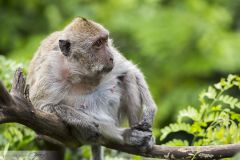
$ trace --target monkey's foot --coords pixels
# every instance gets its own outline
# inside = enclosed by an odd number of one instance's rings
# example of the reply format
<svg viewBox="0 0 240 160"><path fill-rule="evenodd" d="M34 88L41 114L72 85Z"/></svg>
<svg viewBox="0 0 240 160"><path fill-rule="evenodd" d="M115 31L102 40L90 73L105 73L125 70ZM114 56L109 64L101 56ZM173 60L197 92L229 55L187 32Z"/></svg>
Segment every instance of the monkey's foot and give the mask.
<svg viewBox="0 0 240 160"><path fill-rule="evenodd" d="M143 120L143 121L140 122L132 127L132 129L134 129L144 131L151 132L151 128L152 126L150 124Z"/></svg>
<svg viewBox="0 0 240 160"><path fill-rule="evenodd" d="M154 139L152 136L152 133L147 131L142 131L135 129L127 129L124 134L124 140L126 144L140 147L144 149L153 148L151 147L155 144Z"/></svg>

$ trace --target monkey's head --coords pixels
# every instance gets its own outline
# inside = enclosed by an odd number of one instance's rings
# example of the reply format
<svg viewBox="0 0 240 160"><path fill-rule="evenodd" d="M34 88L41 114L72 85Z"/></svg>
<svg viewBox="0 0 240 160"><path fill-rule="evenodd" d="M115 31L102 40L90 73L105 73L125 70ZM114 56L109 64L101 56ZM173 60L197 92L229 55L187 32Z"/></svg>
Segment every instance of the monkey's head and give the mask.
<svg viewBox="0 0 240 160"><path fill-rule="evenodd" d="M98 76L109 72L113 69L114 63L113 55L109 46L108 38L109 34L105 28L99 24L90 20L87 20L83 18L76 18L63 30L62 35L59 39L59 47L62 53L71 66L71 69L76 73L85 78L89 78Z"/></svg>

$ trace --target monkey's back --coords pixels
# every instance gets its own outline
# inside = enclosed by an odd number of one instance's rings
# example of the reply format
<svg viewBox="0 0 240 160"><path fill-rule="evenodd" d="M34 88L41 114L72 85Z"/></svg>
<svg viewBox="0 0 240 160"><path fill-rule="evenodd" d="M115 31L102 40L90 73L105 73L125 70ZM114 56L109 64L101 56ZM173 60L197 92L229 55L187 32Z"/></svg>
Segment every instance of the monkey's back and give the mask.
<svg viewBox="0 0 240 160"><path fill-rule="evenodd" d="M52 85L53 76L51 73L51 67L56 64L53 63L58 63L57 65L61 65L55 60L59 59L61 54L55 52L59 52L54 48L56 47L58 42L58 38L61 33L62 32L54 32L41 42L41 44L30 63L28 70L27 83L29 86L29 92L30 99L33 104L35 107L39 107L43 105L42 102L43 104L44 99L49 96L48 91L48 90L53 84Z"/></svg>

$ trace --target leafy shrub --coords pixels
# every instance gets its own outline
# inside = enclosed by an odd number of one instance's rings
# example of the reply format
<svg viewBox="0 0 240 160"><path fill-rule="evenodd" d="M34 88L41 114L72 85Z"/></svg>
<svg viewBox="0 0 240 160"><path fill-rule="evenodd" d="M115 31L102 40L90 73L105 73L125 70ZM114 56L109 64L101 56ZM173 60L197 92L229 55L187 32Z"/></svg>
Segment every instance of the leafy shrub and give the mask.
<svg viewBox="0 0 240 160"><path fill-rule="evenodd" d="M3 150L5 146L9 143L9 149L14 150L28 149L29 150L34 149L37 147L33 145L33 141L35 137L35 133L23 125L11 123L9 124L1 124L0 127L0 150ZM27 65L23 64L19 64L11 60L8 60L2 56L0 56L0 79L5 85L9 89L10 89L13 76L14 72L19 67L27 68L25 66Z"/></svg>
<svg viewBox="0 0 240 160"><path fill-rule="evenodd" d="M221 79L221 81L213 86L211 86L206 90L202 92L199 96L200 105L197 109L191 106L187 107L187 108L180 111L177 117L177 122L169 125L164 128L159 132L161 133L160 140L162 141L168 137L171 134L183 131L188 134L192 135L193 138L185 139L180 139L175 136L165 143L165 144L174 146L179 145L179 146L186 145L210 145L223 144L236 143L240 141L240 117L239 113L240 109L240 99L231 95L234 92L238 92L240 89L240 77L235 75L229 75L227 79Z"/></svg>

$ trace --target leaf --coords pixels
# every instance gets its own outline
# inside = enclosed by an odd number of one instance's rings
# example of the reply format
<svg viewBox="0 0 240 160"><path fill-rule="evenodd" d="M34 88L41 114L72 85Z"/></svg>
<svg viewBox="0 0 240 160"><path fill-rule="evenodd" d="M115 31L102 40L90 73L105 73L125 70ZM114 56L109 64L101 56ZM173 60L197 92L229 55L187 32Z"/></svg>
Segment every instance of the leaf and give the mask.
<svg viewBox="0 0 240 160"><path fill-rule="evenodd" d="M223 89L221 83L218 83L214 85L216 89L221 90Z"/></svg>
<svg viewBox="0 0 240 160"><path fill-rule="evenodd" d="M220 101L231 106L229 107L233 109L236 107L238 107L240 102L239 102L237 98L227 95L222 95L217 99Z"/></svg>
<svg viewBox="0 0 240 160"><path fill-rule="evenodd" d="M231 82L235 79L236 79L237 76L235 75L229 74L227 78L227 81L230 82Z"/></svg>
<svg viewBox="0 0 240 160"><path fill-rule="evenodd" d="M222 106L220 105L216 105L218 106L212 106L211 111L222 111Z"/></svg>
<svg viewBox="0 0 240 160"><path fill-rule="evenodd" d="M200 118L198 111L194 108L190 106L187 107L189 108L181 110L179 113L177 119L178 117L178 121L179 123L182 122L183 118L184 118L186 117L191 119L195 121L198 121Z"/></svg>
<svg viewBox="0 0 240 160"><path fill-rule="evenodd" d="M5 147L3 153L3 160L5 158L8 151L9 146L9 142Z"/></svg>
<svg viewBox="0 0 240 160"><path fill-rule="evenodd" d="M161 140L165 139L168 135L169 134L173 132L184 131L189 133L193 133L191 131L191 125L186 123L176 123L172 124L169 124L171 125L167 126L160 130L161 134L160 140Z"/></svg>
<svg viewBox="0 0 240 160"><path fill-rule="evenodd" d="M236 123L234 122L232 122L229 128L229 135L231 136L231 140L232 142L230 143L236 143L234 140L237 138L235 137L239 137L239 132L237 132L238 128Z"/></svg>
<svg viewBox="0 0 240 160"><path fill-rule="evenodd" d="M205 96L210 99L215 99L217 94L216 90L212 87L211 86L209 87L207 92L205 92L204 96Z"/></svg>
<svg viewBox="0 0 240 160"><path fill-rule="evenodd" d="M203 121L207 123L209 123L217 121L220 117L220 112L212 112L203 117Z"/></svg>

